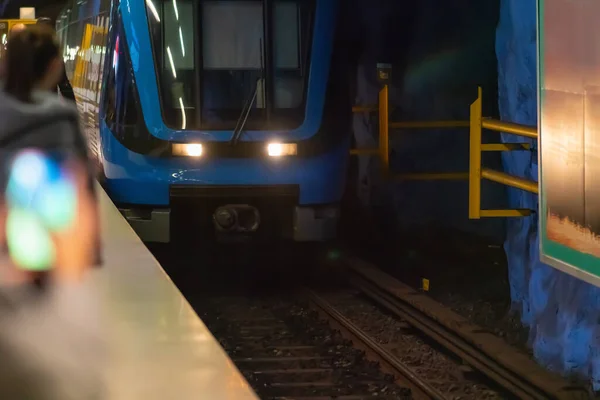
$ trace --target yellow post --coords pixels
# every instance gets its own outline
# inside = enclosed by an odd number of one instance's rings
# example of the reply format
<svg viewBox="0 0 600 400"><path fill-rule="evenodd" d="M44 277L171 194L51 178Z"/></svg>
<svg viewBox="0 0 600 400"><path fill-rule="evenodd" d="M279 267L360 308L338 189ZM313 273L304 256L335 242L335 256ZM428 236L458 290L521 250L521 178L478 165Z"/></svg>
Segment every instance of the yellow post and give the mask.
<svg viewBox="0 0 600 400"><path fill-rule="evenodd" d="M84 83L83 78L84 72L87 62L84 57L86 56L86 52L90 47L92 32L91 25L86 23L85 28L85 33L81 41L81 45L77 53L75 60L75 65L74 76L71 83L76 88L84 88Z"/></svg>
<svg viewBox="0 0 600 400"><path fill-rule="evenodd" d="M533 193L538 193L538 184L537 182L521 178L514 176L501 172L492 170L488 168L482 168L481 173L482 178L490 180L508 186L527 191Z"/></svg>
<svg viewBox="0 0 600 400"><path fill-rule="evenodd" d="M487 118L482 120L482 127L493 131L502 132L530 138L537 139L538 137L537 127L518 124L496 120Z"/></svg>
<svg viewBox="0 0 600 400"><path fill-rule="evenodd" d="M470 138L469 183L469 219L480 219L481 215L481 158L482 124L482 90L479 86L477 100L470 105Z"/></svg>
<svg viewBox="0 0 600 400"><path fill-rule="evenodd" d="M380 150L378 148L370 149L364 149L360 148L362 149L351 149L350 152L351 155L378 155L380 154Z"/></svg>
<svg viewBox="0 0 600 400"><path fill-rule="evenodd" d="M388 103L388 86L386 83L380 91L379 96L379 147L383 174L386 178L389 174L389 119L388 110L389 112Z"/></svg>

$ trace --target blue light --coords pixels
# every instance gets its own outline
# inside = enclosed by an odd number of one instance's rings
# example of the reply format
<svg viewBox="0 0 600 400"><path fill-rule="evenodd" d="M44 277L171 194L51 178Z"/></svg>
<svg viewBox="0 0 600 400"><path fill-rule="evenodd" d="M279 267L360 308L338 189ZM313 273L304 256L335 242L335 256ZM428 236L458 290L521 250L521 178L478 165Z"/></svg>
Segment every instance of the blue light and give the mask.
<svg viewBox="0 0 600 400"><path fill-rule="evenodd" d="M10 173L7 188L6 197L9 205L14 206L26 207L30 206L38 192L41 185L47 182L51 182L60 179L60 171L59 167L40 152L33 150L26 150L16 155L10 168Z"/></svg>
<svg viewBox="0 0 600 400"><path fill-rule="evenodd" d="M46 228L56 232L66 229L75 222L77 206L77 192L75 187L68 177L62 174L58 163L41 153L33 150L27 150L18 154L12 162L6 196L10 208L18 207L36 215Z"/></svg>
<svg viewBox="0 0 600 400"><path fill-rule="evenodd" d="M73 225L75 221L77 208L77 192L74 186L67 178L63 177L62 179L51 182L47 182L41 185L35 198L33 205L34 210L41 218L46 227L56 232L63 230Z"/></svg>

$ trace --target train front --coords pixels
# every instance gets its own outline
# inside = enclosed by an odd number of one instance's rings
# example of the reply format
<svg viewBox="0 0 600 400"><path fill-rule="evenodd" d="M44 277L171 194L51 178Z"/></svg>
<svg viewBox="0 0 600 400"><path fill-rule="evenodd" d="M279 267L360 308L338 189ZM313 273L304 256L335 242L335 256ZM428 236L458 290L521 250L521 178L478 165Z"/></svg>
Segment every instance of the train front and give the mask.
<svg viewBox="0 0 600 400"><path fill-rule="evenodd" d="M336 2L329 0L232 0L228 1L176 0L130 0L113 7L100 124L101 160L110 195L144 241L170 242L173 221L182 221L192 229L180 230L190 235L266 239L281 238L299 241L323 241L335 237L344 182L349 144L348 128L337 123L339 107L332 95L330 77L335 26Z"/></svg>

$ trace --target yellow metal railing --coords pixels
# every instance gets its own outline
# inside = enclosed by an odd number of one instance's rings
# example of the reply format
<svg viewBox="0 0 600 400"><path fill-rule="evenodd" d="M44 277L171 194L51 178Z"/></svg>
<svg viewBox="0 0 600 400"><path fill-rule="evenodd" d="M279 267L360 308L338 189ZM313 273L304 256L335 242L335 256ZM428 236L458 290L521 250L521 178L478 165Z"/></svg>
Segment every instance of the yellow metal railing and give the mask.
<svg viewBox="0 0 600 400"><path fill-rule="evenodd" d="M511 151L530 150L530 144L522 142L508 143L482 143L482 129L502 132L533 139L538 139L537 127L528 126L486 118L482 117L482 89L478 87L478 98L470 105L470 121L425 121L393 122L389 121L389 88L384 84L379 94L379 107L359 106L352 109L353 113L362 113L379 112L379 147L370 149L351 149L350 154L355 155L378 155L382 161L382 172L386 178L394 181L417 180L427 181L436 180L469 180L469 219L479 219L483 217L517 217L530 215L531 210L523 209L501 209L491 210L481 209L481 180L485 179L534 193L538 193L538 186L537 182L513 176L505 173L482 167L482 152L499 151ZM411 173L391 175L389 169L389 129L420 129L443 128L460 128L469 127L470 143L469 172Z"/></svg>

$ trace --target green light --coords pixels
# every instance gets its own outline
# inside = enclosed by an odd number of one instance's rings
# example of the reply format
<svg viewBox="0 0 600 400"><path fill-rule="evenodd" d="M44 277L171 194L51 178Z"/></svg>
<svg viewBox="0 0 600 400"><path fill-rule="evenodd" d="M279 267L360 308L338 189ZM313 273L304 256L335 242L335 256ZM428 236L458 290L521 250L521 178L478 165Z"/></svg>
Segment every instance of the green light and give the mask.
<svg viewBox="0 0 600 400"><path fill-rule="evenodd" d="M331 250L330 252L329 250L328 256L327 254L329 260L338 260L340 259L342 255L340 251L338 250Z"/></svg>
<svg viewBox="0 0 600 400"><path fill-rule="evenodd" d="M36 198L36 201L34 206L36 210L42 218L47 227L56 232L63 230L72 226L75 222L77 203L77 195L74 187L67 180L63 179L49 184L42 185Z"/></svg>
<svg viewBox="0 0 600 400"><path fill-rule="evenodd" d="M56 256L53 242L49 234L33 212L29 212L21 209L11 209L8 214L6 226L7 242L12 261L19 267L27 270L36 271L42 271L50 269L53 266Z"/></svg>

